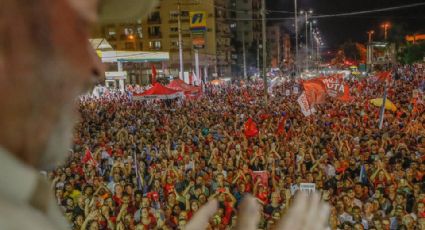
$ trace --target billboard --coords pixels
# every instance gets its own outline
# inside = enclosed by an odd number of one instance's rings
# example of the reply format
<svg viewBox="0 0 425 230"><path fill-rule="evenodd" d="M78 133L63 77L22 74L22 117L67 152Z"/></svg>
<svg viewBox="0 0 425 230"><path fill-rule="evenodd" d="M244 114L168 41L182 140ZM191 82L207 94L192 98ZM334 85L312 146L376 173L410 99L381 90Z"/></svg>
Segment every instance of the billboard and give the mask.
<svg viewBox="0 0 425 230"><path fill-rule="evenodd" d="M190 29L192 32L193 33L202 33L206 31L207 21L206 23L207 18L206 16L206 12L202 11L191 11L190 14Z"/></svg>

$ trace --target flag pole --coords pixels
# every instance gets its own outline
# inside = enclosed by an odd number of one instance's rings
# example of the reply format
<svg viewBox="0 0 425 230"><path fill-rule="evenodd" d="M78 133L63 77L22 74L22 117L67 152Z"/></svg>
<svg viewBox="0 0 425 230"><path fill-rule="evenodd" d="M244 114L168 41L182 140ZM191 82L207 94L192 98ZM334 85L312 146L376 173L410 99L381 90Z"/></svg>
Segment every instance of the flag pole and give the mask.
<svg viewBox="0 0 425 230"><path fill-rule="evenodd" d="M381 131L383 124L383 123L385 112L385 106L387 98L387 81L385 81L384 90L384 92L382 104L380 112L379 123L379 128Z"/></svg>
<svg viewBox="0 0 425 230"><path fill-rule="evenodd" d="M141 190L142 186L141 183L140 172L139 174L138 169L137 158L136 151L133 151L133 155L134 161L135 172L137 180L138 189Z"/></svg>

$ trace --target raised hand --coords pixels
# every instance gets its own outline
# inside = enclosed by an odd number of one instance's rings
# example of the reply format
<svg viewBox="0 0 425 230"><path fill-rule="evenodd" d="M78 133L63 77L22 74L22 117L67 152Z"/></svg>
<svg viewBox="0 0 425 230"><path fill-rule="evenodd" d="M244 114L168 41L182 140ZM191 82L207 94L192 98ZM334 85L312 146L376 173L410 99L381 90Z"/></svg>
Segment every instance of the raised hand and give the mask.
<svg viewBox="0 0 425 230"><path fill-rule="evenodd" d="M320 194L315 193L310 196L304 193L300 193L297 197L294 204L290 208L286 215L280 220L276 229L281 230L290 230L294 229L305 230L326 230L329 213L329 206L320 200ZM259 204L255 198L248 194L244 199L239 209L239 213L237 219L236 230L256 230L260 219L259 212ZM197 212L192 220L188 224L185 229L188 230L197 230L206 229L209 220L217 210L217 200L211 200Z"/></svg>

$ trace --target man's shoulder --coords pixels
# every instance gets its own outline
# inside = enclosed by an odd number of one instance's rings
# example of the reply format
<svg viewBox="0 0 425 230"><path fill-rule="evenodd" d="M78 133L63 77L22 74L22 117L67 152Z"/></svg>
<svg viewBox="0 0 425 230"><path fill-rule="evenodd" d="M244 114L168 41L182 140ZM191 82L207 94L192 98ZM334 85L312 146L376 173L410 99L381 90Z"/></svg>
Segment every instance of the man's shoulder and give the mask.
<svg viewBox="0 0 425 230"><path fill-rule="evenodd" d="M25 204L19 204L13 203L7 200L0 196L0 229L5 230L19 230L23 229L42 230L46 230L55 229L54 227L44 215L30 206Z"/></svg>

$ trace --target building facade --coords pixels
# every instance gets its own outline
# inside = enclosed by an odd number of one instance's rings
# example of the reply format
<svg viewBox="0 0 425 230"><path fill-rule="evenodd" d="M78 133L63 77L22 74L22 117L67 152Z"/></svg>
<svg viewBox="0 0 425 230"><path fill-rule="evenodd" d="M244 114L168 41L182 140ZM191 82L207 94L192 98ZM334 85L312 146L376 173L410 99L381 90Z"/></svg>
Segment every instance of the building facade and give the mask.
<svg viewBox="0 0 425 230"><path fill-rule="evenodd" d="M199 62L202 75L206 75L210 78L217 76L225 76L230 74L230 66L232 62L230 41L231 37L226 0L160 0L158 6L145 18L135 21L119 24L106 24L101 26L94 31L93 37L99 37L106 38L111 45L116 50L139 51L164 52L170 52L170 61L161 67L165 75L169 75L178 76L180 64L179 51L179 29L178 22L180 12L180 28L182 40L184 71L189 72L194 71L195 67L195 51L192 42L193 36L190 29L190 12L198 11L205 12L207 28L204 35L205 39L204 48L199 49Z"/></svg>
<svg viewBox="0 0 425 230"><path fill-rule="evenodd" d="M283 43L280 25L272 25L267 27L267 47L266 47L268 51L268 63L271 68L278 68L282 60L282 51Z"/></svg>

